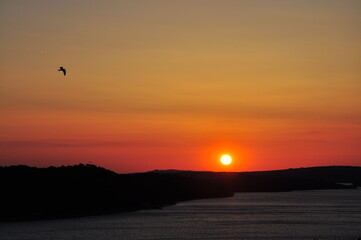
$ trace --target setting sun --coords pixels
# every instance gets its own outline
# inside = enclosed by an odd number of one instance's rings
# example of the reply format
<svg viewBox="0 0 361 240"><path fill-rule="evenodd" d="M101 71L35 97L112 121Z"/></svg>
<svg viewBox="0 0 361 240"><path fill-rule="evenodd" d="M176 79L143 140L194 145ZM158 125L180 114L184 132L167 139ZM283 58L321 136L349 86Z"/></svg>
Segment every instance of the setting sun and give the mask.
<svg viewBox="0 0 361 240"><path fill-rule="evenodd" d="M220 162L224 165L228 165L232 163L232 157L229 155L222 155L220 159Z"/></svg>

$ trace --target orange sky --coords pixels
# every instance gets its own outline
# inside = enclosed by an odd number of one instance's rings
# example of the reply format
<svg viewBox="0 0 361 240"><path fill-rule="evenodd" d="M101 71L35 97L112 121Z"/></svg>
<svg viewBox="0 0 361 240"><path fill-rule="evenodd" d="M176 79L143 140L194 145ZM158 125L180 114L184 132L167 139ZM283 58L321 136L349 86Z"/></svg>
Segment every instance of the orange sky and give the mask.
<svg viewBox="0 0 361 240"><path fill-rule="evenodd" d="M91 162L118 172L137 172L158 169L178 169L224 171L245 171L328 165L361 165L361 2L357 0L338 1L334 0L293 1L179 0L129 1L101 0L27 1L5 0L0 2L0 165L26 164L33 166L65 165ZM221 166L218 160L221 153L229 153L235 160L229 167ZM62 65L69 71L66 77L56 70Z"/></svg>

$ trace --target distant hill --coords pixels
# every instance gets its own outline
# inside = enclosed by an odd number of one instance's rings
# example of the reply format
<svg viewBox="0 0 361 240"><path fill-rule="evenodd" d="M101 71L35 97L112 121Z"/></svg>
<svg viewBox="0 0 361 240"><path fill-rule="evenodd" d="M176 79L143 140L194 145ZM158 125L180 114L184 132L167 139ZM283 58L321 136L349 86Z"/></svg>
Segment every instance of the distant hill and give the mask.
<svg viewBox="0 0 361 240"><path fill-rule="evenodd" d="M361 167L349 166L319 166L321 167L298 168L294 168L282 170L262 171L240 172L226 172L194 171L176 170L172 169L168 170L155 170L151 171L152 173L169 174L193 175L194 176L207 173L208 174L214 174L247 175L268 177L291 178L306 178L332 182L339 183L352 183L361 178Z"/></svg>
<svg viewBox="0 0 361 240"><path fill-rule="evenodd" d="M144 209L158 208L181 201L204 198L227 197L231 196L236 192L285 191L316 189L333 189L354 188L361 184L361 167L323 167L292 169L275 171L230 173L224 172L206 172L167 170L157 170L145 173L125 174L118 174L106 169L92 165L81 165L59 167L39 168L23 166L0 167L0 186L1 192L0 221L25 220L83 216ZM354 183L350 187L337 183Z"/></svg>
<svg viewBox="0 0 361 240"><path fill-rule="evenodd" d="M275 191L311 190L314 189L332 189L343 188L342 183L351 183L354 187L361 186L361 167L343 166L327 166L325 167L318 167L302 168L281 170L248 172L202 172L192 171L164 170L157 170L151 171L154 173L172 175L179 175L191 177L196 179L203 178L210 178L219 175L232 180L230 182L235 192Z"/></svg>
<svg viewBox="0 0 361 240"><path fill-rule="evenodd" d="M339 183L352 183L361 180L361 167L345 166L323 166L321 167L299 168L294 169L280 170L271 171L253 172L248 172L251 174L255 174L259 176L276 176L286 178L306 178L332 182Z"/></svg>
<svg viewBox="0 0 361 240"><path fill-rule="evenodd" d="M169 174L173 174L188 175L196 177L197 175L208 174L217 174L242 175L262 177L268 177L300 179L300 178L307 179L311 179L330 182L339 183L355 183L360 181L361 177L361 167L351 166L322 166L320 167L299 168L280 170L264 171L242 172L207 172L176 170L155 170L150 172L156 173Z"/></svg>

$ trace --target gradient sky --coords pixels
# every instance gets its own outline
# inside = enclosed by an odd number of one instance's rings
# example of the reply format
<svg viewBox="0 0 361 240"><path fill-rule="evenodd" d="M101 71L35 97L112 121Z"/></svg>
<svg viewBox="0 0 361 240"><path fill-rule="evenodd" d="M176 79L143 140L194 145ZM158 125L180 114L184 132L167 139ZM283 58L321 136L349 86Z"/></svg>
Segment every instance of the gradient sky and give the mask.
<svg viewBox="0 0 361 240"><path fill-rule="evenodd" d="M0 0L0 165L24 164L34 166L65 165L91 162L118 172L137 172L158 169L176 169L226 171L264 170L327 165L361 165L361 0L258 1L216 0L61 0ZM218 158L224 152L233 156L235 162L227 167L219 165ZM66 77L56 70L62 65L69 71Z"/></svg>

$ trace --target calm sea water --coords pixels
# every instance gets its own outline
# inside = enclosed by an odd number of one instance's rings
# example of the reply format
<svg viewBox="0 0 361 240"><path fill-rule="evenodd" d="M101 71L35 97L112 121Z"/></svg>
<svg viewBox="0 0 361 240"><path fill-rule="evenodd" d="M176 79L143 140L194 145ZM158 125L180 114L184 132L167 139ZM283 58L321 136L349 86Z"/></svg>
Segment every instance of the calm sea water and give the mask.
<svg viewBox="0 0 361 240"><path fill-rule="evenodd" d="M173 239L191 240L228 239L345 239L361 239L361 189L355 190L337 190L307 191L276 193L238 193L233 198L211 199L184 202L158 210L147 210L130 213L72 219L10 223L0 223L0 239L39 239L66 240L73 239L96 240L123 239L128 240L145 239L160 239L164 240Z"/></svg>

